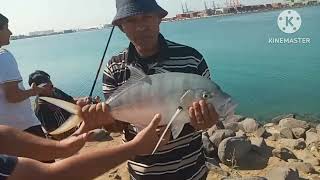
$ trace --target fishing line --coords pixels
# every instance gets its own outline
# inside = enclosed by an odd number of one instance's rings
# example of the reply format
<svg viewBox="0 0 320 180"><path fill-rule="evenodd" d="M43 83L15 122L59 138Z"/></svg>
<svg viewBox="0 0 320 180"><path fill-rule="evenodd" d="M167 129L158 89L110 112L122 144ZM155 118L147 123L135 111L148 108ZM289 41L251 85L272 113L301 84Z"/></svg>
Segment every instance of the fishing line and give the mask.
<svg viewBox="0 0 320 180"><path fill-rule="evenodd" d="M89 99L93 98L92 97L92 96L96 83L98 77L103 63L108 47L112 36L114 31L115 26L113 26L110 33L108 41L106 46L101 60L100 63L98 70L96 74L96 76L93 84L89 95Z"/></svg>

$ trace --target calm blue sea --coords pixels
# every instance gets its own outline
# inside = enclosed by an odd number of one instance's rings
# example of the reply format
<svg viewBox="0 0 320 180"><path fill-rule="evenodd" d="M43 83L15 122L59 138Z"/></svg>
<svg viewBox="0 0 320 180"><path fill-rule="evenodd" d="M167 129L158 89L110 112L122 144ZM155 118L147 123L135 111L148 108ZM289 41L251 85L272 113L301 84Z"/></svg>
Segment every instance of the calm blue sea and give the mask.
<svg viewBox="0 0 320 180"><path fill-rule="evenodd" d="M205 57L210 67L213 78L223 89L234 97L239 104L237 113L254 117L260 120L268 120L277 115L294 112L316 119L320 119L320 6L295 9L302 17L302 28L297 32L290 35L284 33L279 30L277 24L277 18L281 11L277 11L231 16L209 18L205 19L165 23L161 24L161 32L170 40L189 45L199 50ZM110 28L98 31L84 32L12 41L11 45L7 47L16 57L22 74L26 84L28 74L38 69L47 71L51 76L56 86L75 96L88 96L110 31ZM105 65L109 58L128 46L128 42L123 34L117 29L113 37L105 61ZM269 38L278 38L281 37L306 37L311 38L311 44L268 44ZM101 95L101 75L95 90L95 95Z"/></svg>

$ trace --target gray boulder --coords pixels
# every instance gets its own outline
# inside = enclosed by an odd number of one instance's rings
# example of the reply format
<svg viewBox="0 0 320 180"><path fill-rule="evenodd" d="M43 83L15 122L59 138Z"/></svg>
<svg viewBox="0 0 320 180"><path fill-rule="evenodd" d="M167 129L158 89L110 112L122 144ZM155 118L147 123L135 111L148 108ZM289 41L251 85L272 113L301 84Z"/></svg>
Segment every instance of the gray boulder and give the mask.
<svg viewBox="0 0 320 180"><path fill-rule="evenodd" d="M316 127L317 133L320 134L320 125L319 123Z"/></svg>
<svg viewBox="0 0 320 180"><path fill-rule="evenodd" d="M314 174L310 176L311 179L309 180L320 180L320 175L318 174Z"/></svg>
<svg viewBox="0 0 320 180"><path fill-rule="evenodd" d="M230 166L236 165L240 160L243 157L251 150L251 141L244 137L231 137L224 139L220 144L218 150L218 154L219 158L221 161L223 163Z"/></svg>
<svg viewBox="0 0 320 180"><path fill-rule="evenodd" d="M288 159L297 159L297 158L294 153L289 150L290 149L284 148L280 148L282 149L276 149L272 150L272 155L286 161L288 161Z"/></svg>
<svg viewBox="0 0 320 180"><path fill-rule="evenodd" d="M313 143L318 143L320 140L320 134L316 133L312 131L307 131L306 134L306 142L307 146L308 146Z"/></svg>
<svg viewBox="0 0 320 180"><path fill-rule="evenodd" d="M209 137L209 140L216 146L214 147L219 147L220 142L226 138L235 136L236 134L232 130L226 129L218 129L220 130L216 130L213 135Z"/></svg>
<svg viewBox="0 0 320 180"><path fill-rule="evenodd" d="M246 133L244 131L240 130L236 132L236 137L247 137Z"/></svg>
<svg viewBox="0 0 320 180"><path fill-rule="evenodd" d="M314 156L311 152L307 151L303 151L303 153L301 153L297 154L297 158L301 159L302 160L304 161L302 162L309 163L314 166L316 166L320 165L319 159L316 159L318 158Z"/></svg>
<svg viewBox="0 0 320 180"><path fill-rule="evenodd" d="M207 155L205 156L212 157L216 156L217 152L217 147L215 147L213 143L209 140L208 133L206 132L205 131L202 135L202 141L204 149L204 153Z"/></svg>
<svg viewBox="0 0 320 180"><path fill-rule="evenodd" d="M267 179L270 180L299 180L299 172L295 169L290 168L286 167L278 167L271 169L267 174Z"/></svg>
<svg viewBox="0 0 320 180"><path fill-rule="evenodd" d="M287 118L280 120L279 124L280 128L290 128L288 129L297 128L302 128L306 130L310 128L310 125L305 121L299 120L292 118Z"/></svg>
<svg viewBox="0 0 320 180"><path fill-rule="evenodd" d="M280 127L280 136L283 138L293 139L293 134L291 130L292 129L290 129L286 127L282 127L281 129Z"/></svg>
<svg viewBox="0 0 320 180"><path fill-rule="evenodd" d="M294 118L297 116L294 114L283 114L285 115L280 115L276 117L271 120L272 123L278 124L280 120L287 118Z"/></svg>
<svg viewBox="0 0 320 180"><path fill-rule="evenodd" d="M304 149L306 148L306 144L304 140L305 139L299 138L301 139L281 139L280 138L279 143L281 147L285 147L287 148L299 150Z"/></svg>
<svg viewBox="0 0 320 180"><path fill-rule="evenodd" d="M316 172L314 168L310 163L298 162L290 162L292 163L288 163L288 167L297 169L299 172L303 172L308 174L309 173L314 173Z"/></svg>
<svg viewBox="0 0 320 180"><path fill-rule="evenodd" d="M253 150L259 153L260 154L266 154L267 150L266 147L267 149L267 145L264 139L260 137L261 138L250 138L250 139L252 146L252 150Z"/></svg>
<svg viewBox="0 0 320 180"><path fill-rule="evenodd" d="M295 128L291 129L293 134L296 139L303 138L305 138L305 131L306 133L305 129L301 128Z"/></svg>
<svg viewBox="0 0 320 180"><path fill-rule="evenodd" d="M281 138L280 133L275 133L273 134L269 137L267 138L272 141L277 141Z"/></svg>
<svg viewBox="0 0 320 180"><path fill-rule="evenodd" d="M226 130L227 129L234 131L232 132L236 132L240 129L239 128L238 122L232 122L224 124Z"/></svg>
<svg viewBox="0 0 320 180"><path fill-rule="evenodd" d="M240 122L239 124L240 130L241 128L244 132L248 133L252 133L256 131L259 127L260 126L255 119L250 118L246 118L246 119Z"/></svg>
<svg viewBox="0 0 320 180"><path fill-rule="evenodd" d="M263 127L259 127L255 132L254 135L257 137L265 137L266 131L267 130Z"/></svg>

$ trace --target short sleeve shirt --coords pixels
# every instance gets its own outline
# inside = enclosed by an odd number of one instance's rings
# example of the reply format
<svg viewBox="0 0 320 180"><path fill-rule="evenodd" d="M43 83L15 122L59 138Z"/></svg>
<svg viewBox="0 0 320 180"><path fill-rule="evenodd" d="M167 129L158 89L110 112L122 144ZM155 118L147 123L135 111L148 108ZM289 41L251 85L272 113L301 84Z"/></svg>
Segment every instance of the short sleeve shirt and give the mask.
<svg viewBox="0 0 320 180"><path fill-rule="evenodd" d="M40 124L35 115L32 109L31 102L29 98L23 101L16 103L9 103L6 98L5 93L3 89L3 84L10 82L19 82L19 88L24 91L24 88L21 75L19 71L17 63L13 55L8 51L4 49L0 49L0 124L10 126L22 130L28 129L30 127L35 126Z"/></svg>

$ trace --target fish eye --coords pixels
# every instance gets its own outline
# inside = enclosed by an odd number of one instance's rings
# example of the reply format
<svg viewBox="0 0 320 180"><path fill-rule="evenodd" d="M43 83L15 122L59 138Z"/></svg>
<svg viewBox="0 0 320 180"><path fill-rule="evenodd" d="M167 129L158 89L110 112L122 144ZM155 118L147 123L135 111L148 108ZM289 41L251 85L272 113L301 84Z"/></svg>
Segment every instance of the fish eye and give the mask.
<svg viewBox="0 0 320 180"><path fill-rule="evenodd" d="M209 97L209 95L205 93L202 95L204 99L210 98Z"/></svg>

